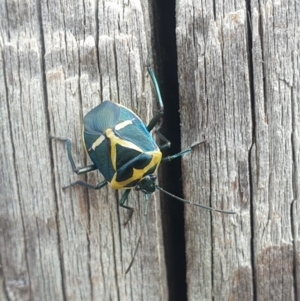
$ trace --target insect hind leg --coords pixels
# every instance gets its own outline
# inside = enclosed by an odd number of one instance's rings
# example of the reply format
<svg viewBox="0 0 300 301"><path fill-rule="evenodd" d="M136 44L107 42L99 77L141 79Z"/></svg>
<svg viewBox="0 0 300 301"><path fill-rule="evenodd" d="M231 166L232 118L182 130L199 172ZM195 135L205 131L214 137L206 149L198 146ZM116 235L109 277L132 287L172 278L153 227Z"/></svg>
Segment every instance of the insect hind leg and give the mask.
<svg viewBox="0 0 300 301"><path fill-rule="evenodd" d="M60 137L50 136L50 140L51 139L59 140L65 142L67 152L69 160L71 164L73 171L77 174L83 174L97 169L97 168L94 164L86 166L79 168L77 168L72 155L71 148L71 140L70 138ZM74 182L73 182L69 185L63 187L62 189L66 189L73 186L78 185L86 187L90 189L98 190L107 185L107 181L105 180L101 182L96 185L92 185L83 181L79 180L78 180Z"/></svg>
<svg viewBox="0 0 300 301"><path fill-rule="evenodd" d="M71 140L70 138L60 137L50 136L50 140L51 139L59 140L65 142L67 152L69 160L71 164L73 171L77 174L81 174L89 172L97 169L97 168L94 164L86 166L79 168L77 168L72 155L71 148ZM73 186L72 184L71 186Z"/></svg>

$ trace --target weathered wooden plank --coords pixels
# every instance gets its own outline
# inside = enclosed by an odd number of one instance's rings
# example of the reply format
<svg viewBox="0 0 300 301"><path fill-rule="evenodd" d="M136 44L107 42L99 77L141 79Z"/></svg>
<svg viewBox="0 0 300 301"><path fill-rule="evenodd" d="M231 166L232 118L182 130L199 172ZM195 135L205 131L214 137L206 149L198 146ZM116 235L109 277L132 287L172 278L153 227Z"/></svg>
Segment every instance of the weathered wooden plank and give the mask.
<svg viewBox="0 0 300 301"><path fill-rule="evenodd" d="M146 75L145 64L147 56L146 29L150 24L144 24L143 16L147 11L143 12L140 3L136 0L124 7L121 1L110 2L102 1L97 9L99 26L96 38L94 32L87 32L80 28L82 36L77 39L73 30L73 21L65 25L70 31L70 41L75 44L65 49L66 53L83 44L83 49L76 50L74 55L66 55L72 58L78 55L77 61L80 71L78 75L75 68L71 71L71 75L76 74L76 82L77 86L73 91L80 90L82 97L81 103L75 102L77 107L67 120L66 127L72 120L72 116L81 110L82 103L83 115L102 100L106 98L134 109L144 120L148 120L152 110L151 81ZM160 231L159 207L153 206L149 216L148 227L134 266L129 274L124 277L124 272L130 262L140 229L140 221L144 208L144 199L142 195L139 200L133 193L130 197L130 205L137 209L132 221L125 229L122 224L127 215L121 210L118 214L118 205L116 199L116 193L109 188L102 191L88 191L90 201L88 210L88 215L82 220L87 221L85 230L84 224L80 225L79 230L87 233L79 234L80 239L86 240L83 247L89 255L85 257L91 277L91 297L97 301L100 295L103 299L142 300L144 295L151 300L164 299L167 295L165 282L164 261L161 251L161 242L158 235ZM77 274L76 266L70 267L72 275L68 281L68 288L73 288L72 280ZM60 123L59 128L65 130L63 120L53 120L53 130ZM102 178L93 174L87 177L88 182L95 183ZM76 137L80 131L76 130L67 133L72 137ZM79 186L75 191L78 198L78 191L87 192ZM63 157L64 162L59 162L58 167L68 163ZM73 122L78 125L80 118L75 117ZM142 285L134 285L140 283L142 278L147 281ZM71 200L74 205L74 192L67 192L72 194ZM51 95L52 100L48 99L50 105L56 99ZM52 72L51 67L47 68L46 63L46 72ZM75 105L62 102L63 106ZM66 135L56 131L54 135ZM150 269L146 266L153 266L153 261L156 267ZM65 247L72 250L72 244ZM71 97L67 97L66 101L70 101ZM79 221L71 220L73 224ZM71 167L66 167L69 172ZM77 159L82 156L78 154Z"/></svg>
<svg viewBox="0 0 300 301"><path fill-rule="evenodd" d="M103 178L95 172L87 176L77 176L72 172L63 142L49 140L49 134L71 138L74 157L79 166L89 163L81 145L81 130L83 116L92 108L106 98L125 105L135 111L146 123L151 117L156 103L151 81L145 68L150 40L150 19L151 9L142 1L101 1L97 4L93 1L42 1L37 8L35 1L24 6L21 2L5 6L1 12L1 80L1 115L3 122L3 133L7 133L1 146L1 183L5 183L1 192L1 262L3 269L3 290L0 295L10 300L164 300L168 297L161 230L160 211L157 194L152 196L147 228L134 264L128 275L124 275L132 256L140 230L140 223L145 207L144 196L132 192L129 202L136 209L133 219L127 227L122 226L128 215L117 207L120 195L108 187L98 191L89 191L81 187L75 187L62 191L62 187L77 179L82 179L95 184Z"/></svg>
<svg viewBox="0 0 300 301"><path fill-rule="evenodd" d="M117 206L120 194L107 187L97 192L75 186L62 192L61 187L79 178L94 184L103 179L97 172L77 177L71 170L63 143L49 140L49 134L71 137L75 160L80 166L89 163L81 145L82 117L103 99L110 99L131 108L146 121L151 118L155 102L150 80L145 68L148 48L151 44L151 9L145 1L78 1L12 2L0 3L1 28L0 85L0 107L2 142L0 146L1 189L0 198L0 254L2 270L0 300L168 300L168 294L158 195L152 195L147 227L138 255L130 273L124 276L140 231L140 222L145 208L144 197L135 193L130 194L130 205L137 209L128 227L122 227L127 214ZM249 1L250 15L244 2L219 1L215 2L177 1L177 45L183 149L206 136L210 141L183 159L183 180L185 197L190 200L237 212L236 216L227 216L187 207L185 212L186 226L187 284L189 300L296 300L300 291L299 214L299 81L299 8L296 1L269 1ZM247 26L248 16L252 26Z"/></svg>
<svg viewBox="0 0 300 301"><path fill-rule="evenodd" d="M44 98L42 61L40 39L40 28L37 8L34 1L31 5L31 11L22 2L17 6L12 2L1 8L1 89L1 130L3 139L1 145L1 209L0 213L1 233L0 239L1 263L3 273L2 300L38 300L37 296L44 296L43 300L63 299L58 245L55 198L51 174L50 155L45 103Z"/></svg>
<svg viewBox="0 0 300 301"><path fill-rule="evenodd" d="M251 27L247 28L247 11L242 1L235 8L231 2L201 3L178 1L177 10L177 45L182 127L182 142L183 148L206 133L211 143L199 154L194 153L191 158L183 158L184 179L196 179L184 182L185 196L195 200L200 199L216 207L233 206L237 212L237 217L213 215L211 219L195 210L186 209L187 258L187 272L188 294L190 299L209 300L213 297L218 300L248 300L254 297L259 300L295 300L299 291L299 216L297 207L299 180L298 164L299 158L298 125L299 108L299 14L296 2L251 1ZM248 34L252 43L248 43Z"/></svg>
<svg viewBox="0 0 300 301"><path fill-rule="evenodd" d="M299 148L294 148L297 143L297 130L294 121L293 112L296 108L295 116L299 115L296 104L299 100L299 96L293 97L299 94L299 87L295 90L292 86L299 81L299 73L294 62L299 53L299 34L294 31L297 27L299 17L295 9L294 2L280 2L264 1L259 4L254 1L252 8L253 45L254 95L255 120L256 124L255 133L256 139L252 154L253 178L253 201L255 282L257 287L257 300L264 300L268 299L277 300L294 300L295 296L294 285L295 281L293 271L299 263L295 262L296 255L293 243L292 218L292 204L295 199L293 188L293 182L299 177L299 173L294 173L293 162L299 155ZM297 224L297 219L293 220ZM292 138L294 132L296 135Z"/></svg>
<svg viewBox="0 0 300 301"><path fill-rule="evenodd" d="M209 143L188 157L183 158L184 192L186 198L218 208L237 211L235 216L229 216L197 210L186 206L187 279L189 300L251 300L253 296L251 256L250 193L250 170L249 153L252 142L252 128L248 52L246 8L241 9L230 7L230 3L225 3L223 7L213 7L213 2L204 4L180 0L177 10L177 40L182 141L182 149L196 140L201 140L204 135L208 137Z"/></svg>

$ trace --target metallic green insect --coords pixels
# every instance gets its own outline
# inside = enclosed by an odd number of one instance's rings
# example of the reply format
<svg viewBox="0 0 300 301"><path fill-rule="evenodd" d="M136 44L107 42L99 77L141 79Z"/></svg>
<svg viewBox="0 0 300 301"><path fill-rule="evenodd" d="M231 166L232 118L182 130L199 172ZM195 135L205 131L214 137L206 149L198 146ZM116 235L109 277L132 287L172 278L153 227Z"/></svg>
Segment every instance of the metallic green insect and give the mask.
<svg viewBox="0 0 300 301"><path fill-rule="evenodd" d="M196 147L205 141L195 143L185 150L171 156L162 158L161 150L170 146L170 142L159 132L162 123L158 123L162 117L164 112L164 108L158 84L155 76L148 59L147 68L155 88L158 101L158 111L147 126L141 120L138 116L129 109L121 105L108 101L104 101L89 112L84 118L84 124L83 135L85 148L93 164L81 168L77 168L74 162L71 152L71 141L69 138L55 137L51 136L51 138L58 139L66 142L67 154L73 170L77 174L83 174L98 169L104 177L104 180L95 186L79 180L63 188L66 188L78 184L93 189L100 189L108 184L115 189L125 189L120 201L120 206L130 211L128 222L132 215L133 209L125 204L129 194L133 188L144 193L146 202L146 207L142 225L142 229L130 264L126 271L127 274L132 265L145 227L148 209L148 195L152 193L157 189L180 201L187 203L192 203L166 191L155 183L157 177L156 174L158 167L161 162L167 162L184 155L192 151ZM155 128L156 133L164 143L159 147L153 139L149 132ZM191 204L213 211L229 214L234 214L234 212L215 209L196 203Z"/></svg>

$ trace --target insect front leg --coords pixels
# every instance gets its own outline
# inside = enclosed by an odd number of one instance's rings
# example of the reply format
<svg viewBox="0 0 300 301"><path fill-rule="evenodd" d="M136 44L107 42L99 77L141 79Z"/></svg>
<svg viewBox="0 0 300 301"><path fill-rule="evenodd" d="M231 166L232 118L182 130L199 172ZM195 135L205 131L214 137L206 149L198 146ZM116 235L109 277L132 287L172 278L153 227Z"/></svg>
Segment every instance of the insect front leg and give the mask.
<svg viewBox="0 0 300 301"><path fill-rule="evenodd" d="M124 205L126 201L131 190L129 189L127 189L123 194L119 203L120 207L125 208L125 209L130 211L129 214L128 219L124 222L124 226L125 224L126 226L132 217L134 210L133 208L128 206Z"/></svg>

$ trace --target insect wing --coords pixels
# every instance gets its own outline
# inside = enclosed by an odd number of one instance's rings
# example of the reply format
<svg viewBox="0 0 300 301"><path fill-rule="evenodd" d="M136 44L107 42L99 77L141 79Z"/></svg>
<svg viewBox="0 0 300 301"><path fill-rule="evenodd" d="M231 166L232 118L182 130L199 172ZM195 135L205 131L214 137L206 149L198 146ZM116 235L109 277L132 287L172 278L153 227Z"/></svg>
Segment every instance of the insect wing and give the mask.
<svg viewBox="0 0 300 301"><path fill-rule="evenodd" d="M86 144L95 142L91 138L91 142L88 138L90 135L99 137L99 135L103 135L106 129L112 128L117 124L119 119L120 119L121 111L119 106L110 101L105 101L93 109L85 116L84 121L84 133L87 137ZM89 148L88 144L86 148Z"/></svg>
<svg viewBox="0 0 300 301"><path fill-rule="evenodd" d="M85 145L92 161L100 171L108 182L112 181L114 174L118 171L117 177L113 182L119 183L124 182L120 186L125 185L124 181L129 180L134 168L139 169L145 168L152 159L152 151L159 151L159 149L145 126L138 116L125 107L116 104L109 101L106 101L93 109L85 116L84 123L84 135Z"/></svg>

